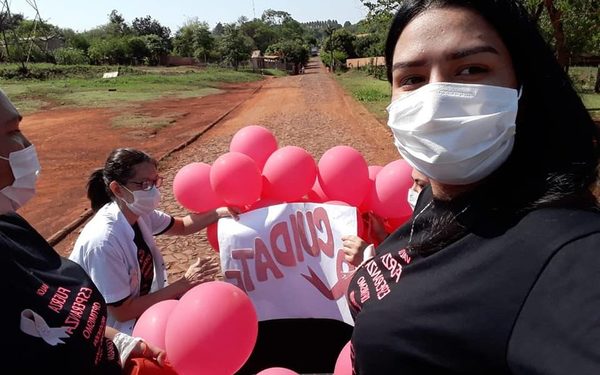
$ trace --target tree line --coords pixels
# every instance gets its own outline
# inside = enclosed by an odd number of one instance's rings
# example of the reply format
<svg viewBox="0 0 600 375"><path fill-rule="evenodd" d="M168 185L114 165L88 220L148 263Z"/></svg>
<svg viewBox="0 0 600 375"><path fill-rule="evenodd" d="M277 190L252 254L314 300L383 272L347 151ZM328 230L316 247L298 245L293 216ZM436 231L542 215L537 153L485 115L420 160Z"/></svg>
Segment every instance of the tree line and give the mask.
<svg viewBox="0 0 600 375"><path fill-rule="evenodd" d="M0 13L0 62L49 62L68 65L87 64L158 65L162 56L169 55L193 57L204 63L223 63L237 68L241 62L249 59L253 50L258 50L267 55L276 55L288 62L305 65L309 58L311 47L319 48L327 36L326 29L342 27L336 20L317 21L301 24L286 12L269 9L264 12L260 18L250 19L241 16L235 23L218 23L212 30L207 23L195 18L189 19L174 32L150 16L138 17L129 22L115 9L110 13L106 23L84 32L78 32L42 21L27 20L22 14ZM50 47L52 43L59 43L59 48Z"/></svg>

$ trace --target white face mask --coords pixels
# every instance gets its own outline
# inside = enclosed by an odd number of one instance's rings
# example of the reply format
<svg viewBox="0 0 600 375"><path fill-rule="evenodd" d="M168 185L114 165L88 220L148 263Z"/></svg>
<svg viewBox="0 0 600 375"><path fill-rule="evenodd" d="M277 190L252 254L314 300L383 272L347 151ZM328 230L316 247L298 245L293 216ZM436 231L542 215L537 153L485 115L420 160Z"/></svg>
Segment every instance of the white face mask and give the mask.
<svg viewBox="0 0 600 375"><path fill-rule="evenodd" d="M445 83L431 83L393 101L388 108L389 116L388 125L392 130L395 140L395 144L403 158L413 167L432 179L441 183L455 185L463 185L479 181L491 174L506 160L512 151L516 128L515 124L518 106L518 90L503 87L473 84Z"/></svg>
<svg viewBox="0 0 600 375"><path fill-rule="evenodd" d="M35 186L41 167L37 155L35 147L32 144L24 149L10 153L8 158L0 156L0 159L8 160L14 177L14 182L10 185L3 188L0 192L0 213L13 212L21 207L35 195Z"/></svg>
<svg viewBox="0 0 600 375"><path fill-rule="evenodd" d="M157 208L160 203L161 196L159 190L154 186L149 190L146 191L142 190L138 190L132 191L121 185L124 188L130 192L134 196L134 200L131 204L121 198L130 210L135 214L139 216L147 215Z"/></svg>
<svg viewBox="0 0 600 375"><path fill-rule="evenodd" d="M409 190L408 188L407 201L413 211L415 207L420 193L411 188Z"/></svg>

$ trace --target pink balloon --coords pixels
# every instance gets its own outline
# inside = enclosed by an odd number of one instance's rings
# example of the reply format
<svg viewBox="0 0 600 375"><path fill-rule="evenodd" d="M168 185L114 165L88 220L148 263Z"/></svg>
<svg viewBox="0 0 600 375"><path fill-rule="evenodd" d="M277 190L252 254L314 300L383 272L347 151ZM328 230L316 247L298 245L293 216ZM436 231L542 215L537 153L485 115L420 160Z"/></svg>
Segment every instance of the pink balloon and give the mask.
<svg viewBox="0 0 600 375"><path fill-rule="evenodd" d="M411 215L410 215L400 218L389 218L384 221L384 226L387 233L391 233L393 232L401 226L407 221L410 219Z"/></svg>
<svg viewBox="0 0 600 375"><path fill-rule="evenodd" d="M256 202L248 207L246 211L246 212L258 209L275 205L283 203L283 201L278 199L266 198L262 198Z"/></svg>
<svg viewBox="0 0 600 375"><path fill-rule="evenodd" d="M205 163L198 162L191 163L181 168L177 173L173 181L173 192L175 197L180 204L187 209L194 212L203 212L212 210L218 207L224 206L225 202L215 193L210 184L210 174L211 166Z"/></svg>
<svg viewBox="0 0 600 375"><path fill-rule="evenodd" d="M352 375L351 347L351 342L349 341L342 349L336 361L333 375Z"/></svg>
<svg viewBox="0 0 600 375"><path fill-rule="evenodd" d="M218 253L220 249L219 250L218 235L218 222L215 222L207 227L206 230L207 239L214 251Z"/></svg>
<svg viewBox="0 0 600 375"><path fill-rule="evenodd" d="M307 197L308 201L317 203L321 203L329 200L329 198L323 191L319 183L319 179L317 177L313 186L311 190L307 193Z"/></svg>
<svg viewBox="0 0 600 375"><path fill-rule="evenodd" d="M299 375L298 373L292 370L286 368L278 367L274 367L263 370L256 374L259 375Z"/></svg>
<svg viewBox="0 0 600 375"><path fill-rule="evenodd" d="M165 349L165 333L169 316L177 305L179 301L175 300L164 300L153 305L143 312L135 324L132 335L138 337L140 337L152 344L160 348Z"/></svg>
<svg viewBox="0 0 600 375"><path fill-rule="evenodd" d="M232 375L241 368L250 355L256 342L258 330L258 323L256 311L249 297L239 288L229 283L218 281L214 281L201 284L189 290L181 299L169 318L166 331L166 349L170 363L180 375L204 374L219 375Z"/></svg>
<svg viewBox="0 0 600 375"><path fill-rule="evenodd" d="M239 130L231 140L229 150L232 152L239 152L247 155L255 161L259 170L263 169L265 163L271 154L277 150L278 146L275 136L267 129L261 126L255 125L249 125Z"/></svg>
<svg viewBox="0 0 600 375"><path fill-rule="evenodd" d="M383 166L368 166L369 176L369 186L366 193L362 203L361 203L359 207L362 212L366 212L371 211L373 207L377 205L377 199L375 186L375 182L377 174L383 169Z"/></svg>
<svg viewBox="0 0 600 375"><path fill-rule="evenodd" d="M313 158L307 151L302 148L294 146L286 146L272 153L265 164L262 173L264 179L263 190L263 197L278 199L285 201L293 201L299 199L308 192L316 180L317 170L316 164Z"/></svg>
<svg viewBox="0 0 600 375"><path fill-rule="evenodd" d="M254 160L244 154L237 152L230 152L222 155L215 161L210 171L210 181L212 188L220 198L230 205L242 206L254 203L260 196L262 188L262 179L258 168Z"/></svg>
<svg viewBox="0 0 600 375"><path fill-rule="evenodd" d="M347 202L354 206L359 206L368 190L369 184L367 163L361 154L353 148L348 146L336 146L325 152L319 161L318 166L318 176L320 185L324 191L331 200L339 200Z"/></svg>
<svg viewBox="0 0 600 375"><path fill-rule="evenodd" d="M377 174L375 184L376 193L378 202L373 209L374 212L383 218L401 218L412 215L412 210L407 200L408 189L412 186L413 182L411 176L412 168L404 159L399 159L388 164Z"/></svg>

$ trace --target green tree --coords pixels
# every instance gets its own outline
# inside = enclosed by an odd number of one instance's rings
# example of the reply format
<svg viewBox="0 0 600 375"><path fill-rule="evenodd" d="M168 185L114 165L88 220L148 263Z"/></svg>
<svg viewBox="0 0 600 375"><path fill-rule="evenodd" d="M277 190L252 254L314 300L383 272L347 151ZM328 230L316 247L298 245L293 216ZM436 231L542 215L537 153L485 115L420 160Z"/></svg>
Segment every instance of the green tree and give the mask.
<svg viewBox="0 0 600 375"><path fill-rule="evenodd" d="M381 56L384 54L385 44L385 39L381 39L381 34L372 33L374 34L363 34L355 38L354 47L357 57L372 57Z"/></svg>
<svg viewBox="0 0 600 375"><path fill-rule="evenodd" d="M90 46L88 53L90 59L93 63L100 64L126 64L131 62L131 54L130 47L125 38L113 37L114 38L100 39L95 39Z"/></svg>
<svg viewBox="0 0 600 375"><path fill-rule="evenodd" d="M72 65L89 64L89 59L83 50L78 49L70 47L66 47L64 48L60 48L54 51L53 53L56 63L60 65Z"/></svg>
<svg viewBox="0 0 600 375"><path fill-rule="evenodd" d="M224 28L222 24L223 23L219 23L221 22L217 23L212 31L212 34L215 36L222 36L224 32Z"/></svg>
<svg viewBox="0 0 600 375"><path fill-rule="evenodd" d="M247 36L242 33L240 27L234 24L227 24L224 28L224 34L220 41L220 46L221 54L225 62L229 63L237 70L241 62L249 59L250 57L253 45L253 41Z"/></svg>
<svg viewBox="0 0 600 375"><path fill-rule="evenodd" d="M287 12L283 11L279 11L271 9L268 9L263 12L262 18L261 16L262 21L270 25L282 25L286 20L290 20L292 19L291 15Z"/></svg>
<svg viewBox="0 0 600 375"><path fill-rule="evenodd" d="M147 15L148 16L135 18L132 22L131 28L134 34L138 36L154 35L160 38L162 46L168 50L172 49L171 48L171 32L170 27L162 26L159 21L155 20L151 16Z"/></svg>
<svg viewBox="0 0 600 375"><path fill-rule="evenodd" d="M254 42L254 46L259 50L264 53L269 45L273 44L279 40L279 38L275 29L273 26L269 25L262 20L258 19L254 19L245 23L240 26L242 32L247 36L251 38Z"/></svg>
<svg viewBox="0 0 600 375"><path fill-rule="evenodd" d="M286 40L274 44L268 47L267 54L272 55L276 55L284 58L286 62L291 62L295 64L306 64L309 59L309 51L308 47L297 40Z"/></svg>
<svg viewBox="0 0 600 375"><path fill-rule="evenodd" d="M189 20L177 31L173 42L174 48L174 52L179 55L199 58L203 58L206 63L208 57L215 48L215 40L210 31L207 22L200 22L197 18Z"/></svg>
<svg viewBox="0 0 600 375"><path fill-rule="evenodd" d="M108 14L109 19L109 23L107 25L107 30L110 34L114 35L118 35L122 36L130 33L131 31L124 18L117 10L113 9L109 15Z"/></svg>
<svg viewBox="0 0 600 375"><path fill-rule="evenodd" d="M344 52L348 58L352 58L356 57L356 53L354 47L356 37L347 30L342 28L332 31L332 34L329 38L325 39L324 48L325 50L330 51L335 50Z"/></svg>
<svg viewBox="0 0 600 375"><path fill-rule="evenodd" d="M90 46L90 42L86 36L82 33L78 33L71 29L61 29L60 32L65 42L65 47L71 48L83 51L85 54Z"/></svg>
<svg viewBox="0 0 600 375"><path fill-rule="evenodd" d="M148 65L158 65L160 61L160 57L164 55L168 54L169 50L164 44L164 40L158 36L153 34L151 34L142 36L148 50Z"/></svg>
<svg viewBox="0 0 600 375"><path fill-rule="evenodd" d="M134 36L125 40L127 45L126 49L128 52L131 59L131 63L136 64L140 64L149 59L150 55L150 52L147 46L146 40L142 37L138 36Z"/></svg>

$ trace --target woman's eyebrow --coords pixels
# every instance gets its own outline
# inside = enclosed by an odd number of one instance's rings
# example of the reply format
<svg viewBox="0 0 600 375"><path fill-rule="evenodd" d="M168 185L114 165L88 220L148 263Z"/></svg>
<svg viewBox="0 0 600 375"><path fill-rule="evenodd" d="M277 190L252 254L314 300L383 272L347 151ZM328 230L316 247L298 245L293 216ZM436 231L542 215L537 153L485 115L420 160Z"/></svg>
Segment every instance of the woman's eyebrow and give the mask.
<svg viewBox="0 0 600 375"><path fill-rule="evenodd" d="M418 67L424 66L427 64L426 60L422 59L422 60L402 61L394 63L392 67L392 71L399 69L405 68Z"/></svg>
<svg viewBox="0 0 600 375"><path fill-rule="evenodd" d="M454 60L464 58L473 55L481 53L491 53L499 55L499 52L493 47L489 45L482 45L457 51L450 53L447 57L448 60ZM413 60L401 61L397 62L392 65L392 71L405 68L419 67L427 65L427 61L424 59L420 59L418 60Z"/></svg>
<svg viewBox="0 0 600 375"><path fill-rule="evenodd" d="M483 46L478 46L461 50L454 52L450 53L447 58L449 60L454 60L459 59L473 55L481 53L491 53L499 55L499 52L493 47L489 45L481 45Z"/></svg>

